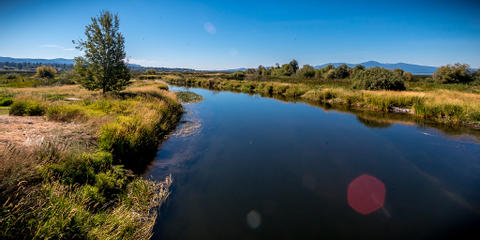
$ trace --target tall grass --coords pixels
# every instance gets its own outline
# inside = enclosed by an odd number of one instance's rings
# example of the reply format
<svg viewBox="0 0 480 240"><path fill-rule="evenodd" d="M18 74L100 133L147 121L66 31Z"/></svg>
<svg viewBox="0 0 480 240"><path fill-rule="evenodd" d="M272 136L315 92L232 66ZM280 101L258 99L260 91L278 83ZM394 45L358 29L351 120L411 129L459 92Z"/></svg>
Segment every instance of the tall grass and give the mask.
<svg viewBox="0 0 480 240"><path fill-rule="evenodd" d="M0 152L0 159L6 159L0 163L0 239L150 239L157 212L152 209L159 206L169 194L168 188L171 183L171 176L161 183L145 180L133 173L138 170L146 167L147 162L152 159L161 140L177 123L182 113L182 107L177 102L174 94L164 90L156 85L135 86L123 92L109 95L105 97L96 94L72 93L73 96L82 97L81 101L66 102L60 98L44 98L42 90L31 92L17 91L12 114L31 115L32 106L42 106L41 114L50 120L66 122L76 121L83 122L85 126L97 129L97 147L86 149L83 144L63 145L55 141L48 141L43 145L28 149L11 146ZM59 88L55 94L64 94L73 89L69 88Z"/></svg>

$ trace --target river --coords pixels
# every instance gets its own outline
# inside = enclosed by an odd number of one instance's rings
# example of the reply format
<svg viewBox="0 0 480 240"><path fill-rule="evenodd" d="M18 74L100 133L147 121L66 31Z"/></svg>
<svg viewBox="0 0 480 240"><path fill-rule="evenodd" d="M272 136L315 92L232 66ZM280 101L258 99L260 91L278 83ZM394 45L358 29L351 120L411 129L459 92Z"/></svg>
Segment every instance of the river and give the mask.
<svg viewBox="0 0 480 240"><path fill-rule="evenodd" d="M480 145L477 137L452 131L448 133L413 121L386 121L362 117L352 113L328 109L303 103L288 102L241 93L219 92L195 88L188 89L203 96L204 100L198 103L185 104L185 114L179 127L160 148L155 159L144 175L149 179L161 180L170 173L174 179L171 196L162 207L155 226L153 239L374 239L438 239L456 237L478 231L480 224ZM178 91L186 88L169 86L171 90Z"/></svg>

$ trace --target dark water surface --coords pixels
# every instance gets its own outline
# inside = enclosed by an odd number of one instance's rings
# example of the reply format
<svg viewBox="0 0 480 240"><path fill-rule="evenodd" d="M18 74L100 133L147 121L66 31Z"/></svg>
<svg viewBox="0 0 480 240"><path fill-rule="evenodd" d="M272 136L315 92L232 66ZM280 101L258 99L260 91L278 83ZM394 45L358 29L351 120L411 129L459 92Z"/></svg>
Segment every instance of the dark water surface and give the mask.
<svg viewBox="0 0 480 240"><path fill-rule="evenodd" d="M380 119L375 120L337 111L331 111L301 103L288 103L273 99L237 93L190 89L204 97L203 102L185 105L186 114L177 132L162 145L155 160L145 174L148 178L161 179L171 173L174 179L172 194L162 209L155 228L154 239L406 239L435 239L457 237L471 233L479 234L480 224L480 145L475 137L448 135L436 129L417 125L411 122L397 123ZM375 203L384 206L368 214L363 214L349 205L347 190L351 181L364 174L374 177L385 186L385 201L372 193ZM359 190L369 192L368 186ZM178 87L169 87L174 90L183 90Z"/></svg>

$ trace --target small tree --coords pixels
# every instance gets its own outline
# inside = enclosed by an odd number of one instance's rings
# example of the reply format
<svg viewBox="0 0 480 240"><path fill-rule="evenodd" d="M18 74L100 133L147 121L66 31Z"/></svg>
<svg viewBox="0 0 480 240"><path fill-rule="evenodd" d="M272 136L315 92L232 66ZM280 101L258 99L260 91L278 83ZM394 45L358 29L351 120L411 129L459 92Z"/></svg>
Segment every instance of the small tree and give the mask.
<svg viewBox="0 0 480 240"><path fill-rule="evenodd" d="M350 74L350 68L345 64L343 64L341 65L335 69L335 78L339 79L343 79L348 77Z"/></svg>
<svg viewBox="0 0 480 240"><path fill-rule="evenodd" d="M410 72L404 72L403 75L403 79L406 81L413 81L413 74Z"/></svg>
<svg viewBox="0 0 480 240"><path fill-rule="evenodd" d="M89 90L96 90L101 89L103 93L110 91L118 91L123 89L130 84L130 73L124 61L126 54L124 48L124 37L119 31L119 20L117 14L113 15L107 11L101 12L99 16L91 18L92 23L86 26L85 33L87 39L72 43L77 44L76 48L85 52L85 56L75 58L75 65L74 69L76 73L78 82L84 87Z"/></svg>
<svg viewBox="0 0 480 240"><path fill-rule="evenodd" d="M57 72L56 71L52 66L45 66L43 65L36 68L36 76L42 78L47 78L51 79L54 78Z"/></svg>
<svg viewBox="0 0 480 240"><path fill-rule="evenodd" d="M326 74L326 79L332 80L335 79L336 75L335 73L335 69L331 69L327 71Z"/></svg>
<svg viewBox="0 0 480 240"><path fill-rule="evenodd" d="M480 84L480 69L476 69L478 70L473 74L473 81L478 84Z"/></svg>
<svg viewBox="0 0 480 240"><path fill-rule="evenodd" d="M299 77L308 78L313 78L315 75L315 69L311 66L307 64L305 65L296 73L301 76Z"/></svg>
<svg viewBox="0 0 480 240"><path fill-rule="evenodd" d="M280 69L280 75L283 76L290 76L296 72L294 66L290 64L283 64L281 68Z"/></svg>
<svg viewBox="0 0 480 240"><path fill-rule="evenodd" d="M473 75L470 69L470 65L457 63L454 65L448 65L439 67L435 72L433 76L433 79L438 83L467 83L473 80Z"/></svg>
<svg viewBox="0 0 480 240"><path fill-rule="evenodd" d="M357 88L369 90L406 90L403 79L399 76L391 71L380 67L376 67L374 68L370 68L365 70L361 72L355 76L355 87Z"/></svg>
<svg viewBox="0 0 480 240"><path fill-rule="evenodd" d="M356 65L352 70L351 76L353 77L351 78L356 78L356 76L360 73L365 70L365 67L362 65Z"/></svg>
<svg viewBox="0 0 480 240"><path fill-rule="evenodd" d="M324 73L327 73L329 70L334 69L335 69L335 66L331 64L330 64L326 66L322 69Z"/></svg>
<svg viewBox="0 0 480 240"><path fill-rule="evenodd" d="M257 72L257 74L261 76L266 75L267 70L266 69L263 65L259 65L256 72Z"/></svg>
<svg viewBox="0 0 480 240"><path fill-rule="evenodd" d="M405 71L399 68L395 68L393 71L393 73L401 77L403 77L404 72Z"/></svg>
<svg viewBox="0 0 480 240"><path fill-rule="evenodd" d="M298 63L295 59L293 60L288 64L290 65L292 70L293 70L293 73L296 73L298 71L299 67Z"/></svg>

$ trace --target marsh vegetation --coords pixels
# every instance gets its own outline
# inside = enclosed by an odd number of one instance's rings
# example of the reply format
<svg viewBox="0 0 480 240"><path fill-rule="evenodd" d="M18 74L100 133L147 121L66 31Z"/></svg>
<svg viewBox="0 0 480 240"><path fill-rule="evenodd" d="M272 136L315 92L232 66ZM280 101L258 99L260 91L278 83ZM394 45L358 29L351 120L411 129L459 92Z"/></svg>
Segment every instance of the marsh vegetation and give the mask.
<svg viewBox="0 0 480 240"><path fill-rule="evenodd" d="M361 109L387 112L392 111L398 111L411 114L418 118L444 123L453 126L463 125L480 128L480 83L478 79L478 73L469 69L466 65L456 65L439 68L433 78L428 76L414 76L399 69L392 71L380 68L374 68L366 69L359 65L352 69L344 65L334 68L332 64L322 69L314 69L307 65L300 69L293 63L267 69L261 66L257 69L252 69L245 72L227 73L160 73L161 78L169 83L220 90L226 90L260 94L266 96L282 96L297 100L314 101L320 103L332 105L343 105L353 109ZM469 79L454 82L441 80L446 79Z"/></svg>

